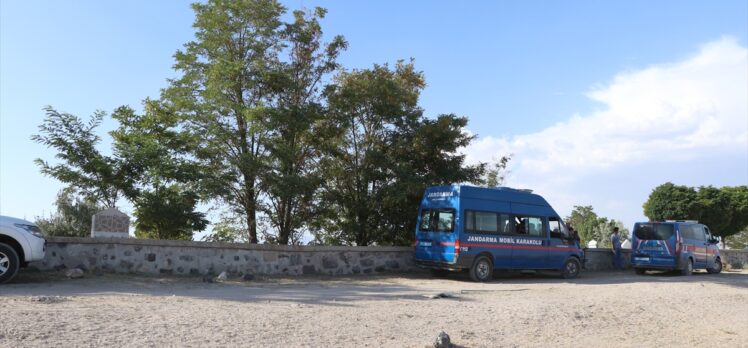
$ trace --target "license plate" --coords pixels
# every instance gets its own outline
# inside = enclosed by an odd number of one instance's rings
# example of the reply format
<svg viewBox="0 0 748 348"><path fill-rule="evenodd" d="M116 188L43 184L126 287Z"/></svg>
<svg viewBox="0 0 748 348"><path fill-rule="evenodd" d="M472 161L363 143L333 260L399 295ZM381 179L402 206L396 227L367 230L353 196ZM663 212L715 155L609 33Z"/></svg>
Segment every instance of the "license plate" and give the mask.
<svg viewBox="0 0 748 348"><path fill-rule="evenodd" d="M649 262L650 260L650 258L648 257L635 257L634 260L636 261L645 262Z"/></svg>
<svg viewBox="0 0 748 348"><path fill-rule="evenodd" d="M419 241L419 246L424 247L428 247L432 246L432 242L427 242L421 241L420 243Z"/></svg>

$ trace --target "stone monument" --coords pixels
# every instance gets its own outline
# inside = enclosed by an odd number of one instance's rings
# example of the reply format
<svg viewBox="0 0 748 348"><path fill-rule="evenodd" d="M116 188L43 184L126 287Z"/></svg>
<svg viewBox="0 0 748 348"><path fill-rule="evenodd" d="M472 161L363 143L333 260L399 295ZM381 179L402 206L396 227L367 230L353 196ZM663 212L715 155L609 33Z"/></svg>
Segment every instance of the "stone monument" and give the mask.
<svg viewBox="0 0 748 348"><path fill-rule="evenodd" d="M108 237L129 238L129 230L130 220L129 216L121 212L115 208L108 208L92 216L91 238L104 237Z"/></svg>

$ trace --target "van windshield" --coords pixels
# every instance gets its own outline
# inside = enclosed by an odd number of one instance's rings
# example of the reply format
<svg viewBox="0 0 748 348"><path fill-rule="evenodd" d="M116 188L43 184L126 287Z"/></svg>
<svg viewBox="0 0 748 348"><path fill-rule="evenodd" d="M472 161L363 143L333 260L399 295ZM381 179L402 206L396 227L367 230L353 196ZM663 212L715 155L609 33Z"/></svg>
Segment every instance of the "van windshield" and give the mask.
<svg viewBox="0 0 748 348"><path fill-rule="evenodd" d="M673 235L674 231L674 226L671 224L655 224L636 224L634 231L635 236L639 239L646 240L664 240L668 239Z"/></svg>
<svg viewBox="0 0 748 348"><path fill-rule="evenodd" d="M419 226L420 231L443 232L452 232L454 229L454 220L455 209L423 209L421 213L420 225Z"/></svg>

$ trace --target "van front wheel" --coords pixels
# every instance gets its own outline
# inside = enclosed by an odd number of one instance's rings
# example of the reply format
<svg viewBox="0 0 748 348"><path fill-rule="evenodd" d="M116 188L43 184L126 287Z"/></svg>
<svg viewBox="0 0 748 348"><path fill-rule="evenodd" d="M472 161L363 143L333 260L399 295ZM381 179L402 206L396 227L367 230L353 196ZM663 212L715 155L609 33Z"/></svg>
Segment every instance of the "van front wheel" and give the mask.
<svg viewBox="0 0 748 348"><path fill-rule="evenodd" d="M569 258L565 263L562 270L562 278L567 279L571 279L576 278L579 274L580 270L580 266L579 261L575 258Z"/></svg>
<svg viewBox="0 0 748 348"><path fill-rule="evenodd" d="M493 266L491 261L485 256L480 256L474 261L473 265L470 270L470 276L473 281L481 282L485 282L491 280L493 276Z"/></svg>
<svg viewBox="0 0 748 348"><path fill-rule="evenodd" d="M721 273L722 269L722 264L720 259L716 259L714 262L713 266L711 268L707 269L708 273L712 274L716 274Z"/></svg>
<svg viewBox="0 0 748 348"><path fill-rule="evenodd" d="M686 264L681 271L681 274L685 276L691 276L693 271L693 261L690 259L688 259Z"/></svg>

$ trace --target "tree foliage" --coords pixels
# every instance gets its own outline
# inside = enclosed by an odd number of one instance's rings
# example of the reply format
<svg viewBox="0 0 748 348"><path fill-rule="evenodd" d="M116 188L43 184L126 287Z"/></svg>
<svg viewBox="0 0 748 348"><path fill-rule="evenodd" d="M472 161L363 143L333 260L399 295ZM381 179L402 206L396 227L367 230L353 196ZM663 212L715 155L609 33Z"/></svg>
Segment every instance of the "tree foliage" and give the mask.
<svg viewBox="0 0 748 348"><path fill-rule="evenodd" d="M322 32L319 22L327 11L317 7L314 12L294 11L294 22L285 24L281 32L283 45L286 49L288 60L279 62L272 82L276 107L268 113L267 166L261 175L261 186L267 197L262 210L277 233L272 239L279 244L287 244L293 240L298 240L307 221L315 216L314 197L322 182L317 165L325 137L325 109L320 91L323 78L338 68L337 57L348 44L338 35L328 44L321 44Z"/></svg>
<svg viewBox="0 0 748 348"><path fill-rule="evenodd" d="M472 167L464 166L464 156L457 153L457 149L468 144L473 139L462 130L468 120L451 115L441 115L435 120L426 119L417 103L420 93L425 85L423 74L415 69L412 63L399 62L393 69L386 65L376 65L371 69L341 73L326 92L329 103L331 120L336 133L327 149L325 158L321 162L326 180L322 200L327 212L317 225L325 233L317 235L327 243L365 245L373 243L386 244L407 244L412 238L420 198L426 186L457 182L478 181L484 170L483 165Z"/></svg>
<svg viewBox="0 0 748 348"><path fill-rule="evenodd" d="M652 221L673 220L696 220L707 225L712 233L717 236L726 237L736 234L748 227L748 186L725 187L717 188L710 186L693 187L683 186L678 186L669 182L659 186L654 189L643 206L645 215Z"/></svg>
<svg viewBox="0 0 748 348"><path fill-rule="evenodd" d="M570 215L566 219L567 223L573 227L579 234L582 246L593 240L597 242L598 247L611 247L610 237L614 228L619 227L619 234L622 240L628 238L630 232L621 221L598 216L594 211L593 206L574 206Z"/></svg>
<svg viewBox="0 0 748 348"><path fill-rule="evenodd" d="M195 208L198 201L197 195L192 192L183 190L177 184L165 187L159 186L153 190L142 192L134 203L135 207L135 235L139 238L183 240L192 240L194 231L203 231L207 226L208 222L204 217L203 213L195 212Z"/></svg>
<svg viewBox="0 0 748 348"><path fill-rule="evenodd" d="M49 217L36 217L36 223L46 236L85 237L90 236L92 223L92 216L105 209L104 207L97 203L95 199L79 195L71 188L67 188L60 191L55 202L56 211L51 213Z"/></svg>
<svg viewBox="0 0 748 348"><path fill-rule="evenodd" d="M486 164L468 166L459 150L475 139L464 130L468 120L449 113L426 119L418 102L426 77L410 62L342 72L337 58L348 45L341 35L325 43L321 23L327 11L321 8L286 15L286 9L276 0L210 0L192 5L195 12L195 37L173 56L178 77L170 81L158 100L145 100L142 116L129 107L120 107L111 115L119 124L113 133L113 154L105 157L95 149L100 140L94 131L105 114L97 113L87 124L72 116L51 110L36 141L57 148L63 163L54 167L39 160L42 171L112 206L123 196L135 206L137 237L190 239L193 232L205 228L205 215L196 211L196 202L211 201L242 220L246 233L239 238L236 223L218 223L210 240L259 242L258 236L271 243L300 243L303 232L313 232L319 241L334 244L411 244L420 198L427 186L469 182L482 183ZM493 186L501 183L509 156L497 161L489 177Z"/></svg>
<svg viewBox="0 0 748 348"><path fill-rule="evenodd" d="M196 17L193 26L196 30L195 38L175 54L175 69L182 74L179 78L170 81L170 85L162 94L162 101L181 118L185 130L200 136L195 153L205 171L213 173L211 194L228 204L232 211L245 217L250 242L258 243L256 222L259 198L261 194L260 176L267 163L267 144L270 131L267 127L271 110L268 103L273 98L269 78L277 67L281 49L282 23L280 19L286 10L279 2L271 0L212 0L205 3L192 4Z"/></svg>
<svg viewBox="0 0 748 348"><path fill-rule="evenodd" d="M507 167L509 162L512 158L514 154L510 154L499 157L494 157L491 163L488 164L486 168L486 172L484 176L484 185L487 187L497 187L505 185L506 178L510 172Z"/></svg>
<svg viewBox="0 0 748 348"><path fill-rule="evenodd" d="M97 148L101 140L95 131L107 113L100 111L95 112L86 123L74 114L61 113L48 105L45 109L46 116L43 122L39 127L39 133L30 137L36 142L57 150L56 158L61 162L57 164L51 164L41 159L36 159L35 163L39 166L42 173L52 177L69 186L86 197L90 197L107 207L115 207L118 199L123 192L127 194L133 185L134 175L138 171L127 162L120 161L115 157L103 155Z"/></svg>
<svg viewBox="0 0 748 348"><path fill-rule="evenodd" d="M655 188L643 206L644 210L644 215L653 221L662 221L668 219L688 219L692 214L697 197L696 191L691 187L675 185L672 183L668 182Z"/></svg>

